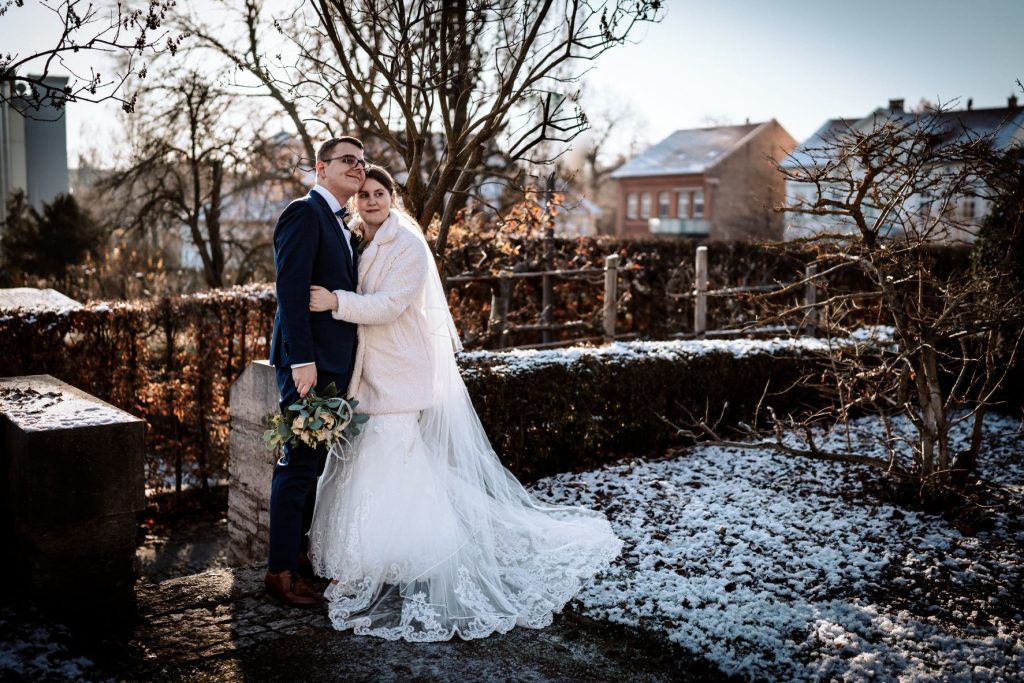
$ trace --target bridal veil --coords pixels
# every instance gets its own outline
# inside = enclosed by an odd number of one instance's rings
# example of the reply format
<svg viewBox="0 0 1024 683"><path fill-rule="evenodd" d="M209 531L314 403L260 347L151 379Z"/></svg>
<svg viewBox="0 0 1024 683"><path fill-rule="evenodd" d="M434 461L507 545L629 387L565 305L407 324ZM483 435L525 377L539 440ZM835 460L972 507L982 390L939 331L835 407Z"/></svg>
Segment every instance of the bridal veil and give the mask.
<svg viewBox="0 0 1024 683"><path fill-rule="evenodd" d="M336 580L327 593L329 615L335 627L395 640L430 641L480 638L518 626L545 627L572 596L618 555L622 546L603 514L583 508L552 506L537 502L501 463L485 433L460 374L455 355L461 347L433 257L418 225L403 216L400 225L417 236L431 263L419 304L426 321L434 403L418 414L374 415L354 442L331 456L318 488L317 508L310 534L310 555L318 574Z"/></svg>

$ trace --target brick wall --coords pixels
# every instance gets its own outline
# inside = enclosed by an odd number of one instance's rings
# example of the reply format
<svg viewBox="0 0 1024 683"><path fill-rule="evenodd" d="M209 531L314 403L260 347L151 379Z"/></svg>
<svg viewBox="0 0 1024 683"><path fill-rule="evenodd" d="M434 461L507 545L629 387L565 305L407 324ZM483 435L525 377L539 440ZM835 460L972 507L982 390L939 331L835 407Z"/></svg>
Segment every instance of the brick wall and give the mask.
<svg viewBox="0 0 1024 683"><path fill-rule="evenodd" d="M617 181L619 192L615 236L629 238L650 236L647 217L641 219L638 209L638 217L632 220L628 217L627 198L630 193L638 194L638 206L641 193L649 193L651 197L651 206L650 217L658 217L658 195L662 192L669 192L668 218L677 218L678 193L682 191L705 190L705 218L710 218L710 208L708 187L702 174L681 174L673 175L622 179ZM692 216L681 216L687 218Z"/></svg>
<svg viewBox="0 0 1024 683"><path fill-rule="evenodd" d="M758 129L721 159L708 171L709 183L713 188L715 217L710 237L714 240L754 239L781 240L783 235L783 216L772 209L784 201L785 185L782 176L775 167L773 160L780 160L795 147L796 142L775 120Z"/></svg>

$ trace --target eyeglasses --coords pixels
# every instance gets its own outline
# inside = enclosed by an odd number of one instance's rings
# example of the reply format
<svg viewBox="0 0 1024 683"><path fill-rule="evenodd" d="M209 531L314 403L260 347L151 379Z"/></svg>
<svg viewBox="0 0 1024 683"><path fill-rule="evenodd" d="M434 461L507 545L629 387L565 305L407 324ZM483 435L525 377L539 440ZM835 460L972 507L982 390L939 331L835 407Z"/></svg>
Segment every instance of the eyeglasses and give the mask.
<svg viewBox="0 0 1024 683"><path fill-rule="evenodd" d="M346 166L350 168L358 165L365 171L368 163L363 159L358 158L353 155L343 155L341 156L320 160L325 164L331 161L337 160Z"/></svg>

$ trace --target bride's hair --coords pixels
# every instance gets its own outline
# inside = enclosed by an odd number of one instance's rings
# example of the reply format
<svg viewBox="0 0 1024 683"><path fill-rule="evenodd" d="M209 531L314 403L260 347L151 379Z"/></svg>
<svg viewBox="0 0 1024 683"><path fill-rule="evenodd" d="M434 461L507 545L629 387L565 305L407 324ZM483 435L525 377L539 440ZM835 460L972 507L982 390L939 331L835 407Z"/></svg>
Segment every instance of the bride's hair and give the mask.
<svg viewBox="0 0 1024 683"><path fill-rule="evenodd" d="M393 198L397 192L397 185L393 178L383 167L375 165L368 165L365 170L365 180L375 180L385 187Z"/></svg>

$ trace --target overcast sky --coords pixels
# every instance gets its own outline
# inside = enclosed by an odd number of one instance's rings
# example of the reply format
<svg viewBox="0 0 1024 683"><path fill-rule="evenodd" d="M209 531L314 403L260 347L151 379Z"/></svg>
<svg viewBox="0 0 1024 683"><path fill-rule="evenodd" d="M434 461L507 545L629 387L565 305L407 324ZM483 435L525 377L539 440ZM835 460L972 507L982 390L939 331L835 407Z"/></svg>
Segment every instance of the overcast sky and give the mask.
<svg viewBox="0 0 1024 683"><path fill-rule="evenodd" d="M586 78L585 92L600 92L605 99L629 103L640 122L633 127L640 138L652 144L677 129L708 125L713 122L739 123L776 118L797 140L804 140L829 117L864 115L892 98L903 98L909 108L924 98L933 101L972 98L975 108L1005 106L1007 96L1017 90L1015 79L1024 78L1024 0L861 0L855 3L826 0L668 0L665 20L636 34L638 42L615 48L602 57ZM69 108L69 158L74 166L80 153L113 133L111 108L80 104ZM0 50L26 51L45 39L47 14L33 9L31 0L22 8L11 7L0 21Z"/></svg>

